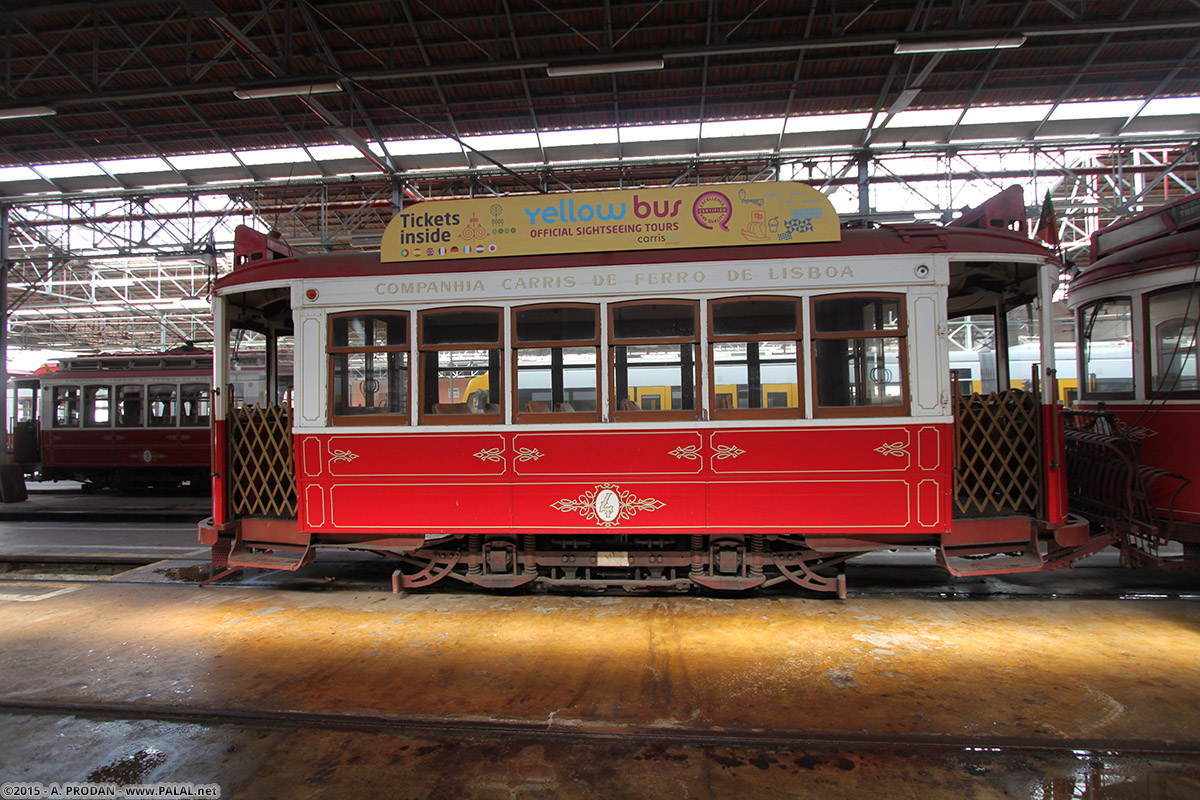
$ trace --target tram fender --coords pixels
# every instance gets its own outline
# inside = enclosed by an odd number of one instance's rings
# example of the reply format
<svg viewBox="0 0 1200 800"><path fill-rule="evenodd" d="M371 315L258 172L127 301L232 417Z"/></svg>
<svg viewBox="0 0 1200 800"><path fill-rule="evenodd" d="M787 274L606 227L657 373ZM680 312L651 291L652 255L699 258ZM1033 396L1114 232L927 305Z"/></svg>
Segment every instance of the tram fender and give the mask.
<svg viewBox="0 0 1200 800"><path fill-rule="evenodd" d="M228 534L236 528L236 522L215 523L211 516L198 523L198 537L200 544L211 547L216 544L222 533Z"/></svg>

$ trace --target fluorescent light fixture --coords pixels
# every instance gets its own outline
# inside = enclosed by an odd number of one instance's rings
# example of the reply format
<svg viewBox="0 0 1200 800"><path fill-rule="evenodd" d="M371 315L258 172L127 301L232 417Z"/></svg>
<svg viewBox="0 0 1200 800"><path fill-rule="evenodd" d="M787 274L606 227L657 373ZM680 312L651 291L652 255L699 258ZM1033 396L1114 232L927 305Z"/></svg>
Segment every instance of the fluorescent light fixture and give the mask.
<svg viewBox="0 0 1200 800"><path fill-rule="evenodd" d="M662 70L664 66L664 60L660 58L647 59L617 62L607 62L554 66L547 66L547 77L569 77L615 73Z"/></svg>
<svg viewBox="0 0 1200 800"><path fill-rule="evenodd" d="M30 107L8 108L0 108L0 119L12 119L27 118L56 115L56 109L46 106L32 106Z"/></svg>
<svg viewBox="0 0 1200 800"><path fill-rule="evenodd" d="M1025 43L1027 37L1021 36L957 40L929 41L919 41L897 42L894 53L901 54L940 53L979 50L1009 49L1019 47Z"/></svg>
<svg viewBox="0 0 1200 800"><path fill-rule="evenodd" d="M336 93L343 90L339 81L323 83L295 85L276 87L266 87L242 89L235 89L233 94L240 99L260 99L289 96L304 96L316 94Z"/></svg>

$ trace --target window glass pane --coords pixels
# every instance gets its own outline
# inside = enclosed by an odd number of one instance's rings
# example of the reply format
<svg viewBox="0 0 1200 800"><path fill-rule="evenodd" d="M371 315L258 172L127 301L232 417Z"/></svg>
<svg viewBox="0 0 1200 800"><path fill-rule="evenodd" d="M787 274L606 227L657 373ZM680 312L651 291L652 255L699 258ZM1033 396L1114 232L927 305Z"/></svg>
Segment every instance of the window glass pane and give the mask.
<svg viewBox="0 0 1200 800"><path fill-rule="evenodd" d="M713 335L734 335L797 334L796 301L746 300L713 304Z"/></svg>
<svg viewBox="0 0 1200 800"><path fill-rule="evenodd" d="M148 387L149 402L148 407L148 426L153 427L175 426L176 418L176 407L177 389L176 385L153 384Z"/></svg>
<svg viewBox="0 0 1200 800"><path fill-rule="evenodd" d="M110 423L110 407L112 392L111 386L90 386L84 388L84 413L83 422L86 427L107 427Z"/></svg>
<svg viewBox="0 0 1200 800"><path fill-rule="evenodd" d="M713 346L715 377L715 409L797 408L799 404L797 361L797 345L795 341L778 342L718 343Z"/></svg>
<svg viewBox="0 0 1200 800"><path fill-rule="evenodd" d="M465 311L428 314L423 317L423 344L428 345L461 344L473 343L478 344L495 344L500 342L500 321L499 312L484 310Z"/></svg>
<svg viewBox="0 0 1200 800"><path fill-rule="evenodd" d="M230 380L233 390L233 399L235 407L246 405L262 405L271 402L266 393L266 349L269 343L264 335L244 329L235 329L232 334L232 345L230 359Z"/></svg>
<svg viewBox="0 0 1200 800"><path fill-rule="evenodd" d="M696 336L695 313L695 305L670 305L640 304L634 306L614 307L613 312L613 334L615 339L637 339L679 337L692 337Z"/></svg>
<svg viewBox="0 0 1200 800"><path fill-rule="evenodd" d="M408 384L408 352L388 352L383 353L342 353L333 355L334 372L333 379L333 412L335 416L359 414L407 414Z"/></svg>
<svg viewBox="0 0 1200 800"><path fill-rule="evenodd" d="M125 385L117 387L117 411L116 426L121 427L138 427L142 426L144 387L140 385Z"/></svg>
<svg viewBox="0 0 1200 800"><path fill-rule="evenodd" d="M668 345L641 345L619 346L614 349L618 410L668 410L675 411L695 409L695 366L694 345L686 344Z"/></svg>
<svg viewBox="0 0 1200 800"><path fill-rule="evenodd" d="M78 387L69 387L59 386L53 388L54 416L54 427L75 427L79 425L80 415L80 391Z"/></svg>
<svg viewBox="0 0 1200 800"><path fill-rule="evenodd" d="M295 351L294 342L294 336L278 336L276 340L277 353L276 360L277 382L277 395L274 401L279 404L289 401L292 395L294 384L294 355Z"/></svg>
<svg viewBox="0 0 1200 800"><path fill-rule="evenodd" d="M526 348L518 350L516 374L518 413L573 412L595 412L597 408L597 347L564 347L560 348Z"/></svg>
<svg viewBox="0 0 1200 800"><path fill-rule="evenodd" d="M815 304L815 328L817 332L898 331L900 327L900 299L896 298L851 297L820 300Z"/></svg>
<svg viewBox="0 0 1200 800"><path fill-rule="evenodd" d="M597 333L596 323L597 313L595 308L537 308L539 309L517 310L515 326L516 342L542 342L576 340L595 340Z"/></svg>
<svg viewBox="0 0 1200 800"><path fill-rule="evenodd" d="M332 346L361 348L374 347L401 346L407 343L407 320L404 314L366 314L346 317L337 317L333 319Z"/></svg>
<svg viewBox="0 0 1200 800"><path fill-rule="evenodd" d="M500 355L498 350L443 350L424 353L425 365L424 414L471 414L500 413Z"/></svg>
<svg viewBox="0 0 1200 800"><path fill-rule="evenodd" d="M1200 388L1200 361L1197 350L1198 324L1200 317L1200 287L1188 287L1157 294L1149 298L1149 322L1152 340L1151 389L1156 392L1195 391Z"/></svg>
<svg viewBox="0 0 1200 800"><path fill-rule="evenodd" d="M182 384L180 393L181 401L181 426L208 426L210 421L210 387L206 384L200 383Z"/></svg>
<svg viewBox="0 0 1200 800"><path fill-rule="evenodd" d="M1084 373L1083 378L1083 391L1090 395L1115 393L1132 394L1133 390L1132 305L1129 297L1105 300L1086 307L1082 313L1082 329Z"/></svg>
<svg viewBox="0 0 1200 800"><path fill-rule="evenodd" d="M875 338L871 339L822 340L816 341L817 401L821 407L873 407L902 405L904 401L899 352L901 340L897 338Z"/></svg>

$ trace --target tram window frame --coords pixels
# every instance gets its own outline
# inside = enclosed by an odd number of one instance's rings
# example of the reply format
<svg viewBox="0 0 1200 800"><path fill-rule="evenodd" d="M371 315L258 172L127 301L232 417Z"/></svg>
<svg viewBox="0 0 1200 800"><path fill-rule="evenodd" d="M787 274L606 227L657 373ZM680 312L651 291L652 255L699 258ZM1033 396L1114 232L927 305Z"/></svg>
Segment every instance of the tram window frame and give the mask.
<svg viewBox="0 0 1200 800"><path fill-rule="evenodd" d="M145 427L146 393L146 384L117 384L114 389L115 411L113 418L115 427L122 428L140 428ZM136 390L136 394L128 397L136 397L136 418L129 419L124 405L127 399L126 389Z"/></svg>
<svg viewBox="0 0 1200 800"><path fill-rule="evenodd" d="M531 305L513 307L512 312L512 397L514 422L522 424L600 421L601 397L600 308L598 304L578 303L540 303ZM521 384L520 354L522 350L550 350L551 360L548 369L550 373L550 398L543 411L527 407L520 402ZM592 315L590 336L570 335L579 332L563 330L560 338L546 335L523 338L522 314L559 310L566 311L589 311ZM567 393L565 376L568 369L564 355L565 350L592 348L594 362L593 366L594 410L581 410L574 408L573 401ZM586 325L586 320L576 324Z"/></svg>
<svg viewBox="0 0 1200 800"><path fill-rule="evenodd" d="M803 380L803 315L801 298L782 296L750 295L710 300L707 305L709 366L708 375L709 396L711 400L710 419L777 418L783 419L802 418L805 412L805 388ZM717 332L720 307L747 304L768 303L792 306L792 331L737 332L725 333ZM794 344L795 375L794 380L796 405L778 407L769 405L771 396L778 393L769 391L770 385L758 380L759 343L784 343ZM729 407L722 407L721 399L718 395L716 344L746 344L747 402L753 402L752 386L756 385L759 402L766 405L741 407L741 391L736 386Z"/></svg>
<svg viewBox="0 0 1200 800"><path fill-rule="evenodd" d="M51 428L76 428L80 427L82 415L81 408L82 387L75 385L57 385L51 387ZM66 417L61 417L59 413L60 406L66 407Z"/></svg>
<svg viewBox="0 0 1200 800"><path fill-rule="evenodd" d="M1143 369L1147 398L1166 398L1191 399L1200 398L1200 318L1200 287L1193 283L1169 286L1146 293L1143 297L1143 334L1146 345L1143 349ZM1160 332L1167 325L1180 324L1180 336L1187 331L1191 320L1192 343L1190 353L1185 353L1184 360L1191 362L1192 371L1188 374L1181 370L1179 374L1197 378L1197 383L1194 388L1159 388L1159 368L1163 354L1159 352ZM1157 319L1152 315L1152 303L1172 293L1184 294L1184 314ZM1172 352L1170 360L1174 361L1179 356Z"/></svg>
<svg viewBox="0 0 1200 800"><path fill-rule="evenodd" d="M178 427L179 413L179 386L175 383L160 383L147 383L145 396L146 422L146 428L165 428ZM153 413L156 389L170 389L170 412L157 415Z"/></svg>
<svg viewBox="0 0 1200 800"><path fill-rule="evenodd" d="M655 298L610 304L607 309L610 352L608 358L608 377L610 392L610 419L618 421L700 420L703 405L701 391L702 380L699 348L700 342L700 302L696 300L680 300ZM619 387L628 383L628 366L625 375L621 375L621 367L626 355L626 347L679 345L680 392L678 400L681 404L690 391L693 408L675 410L674 405L677 398L672 391L670 399L672 408L660 411L662 398L655 394L660 404L657 409L647 408L637 396L631 401L627 392L620 392ZM624 336L619 333L619 311L640 307L690 307L692 329L690 335L646 335ZM683 371L690 360L692 379L689 386L683 381Z"/></svg>
<svg viewBox="0 0 1200 800"><path fill-rule="evenodd" d="M327 405L330 424L334 426L377 425L408 425L410 421L411 380L412 374L409 312L389 309L345 311L329 315L327 322ZM342 397L348 396L350 361L356 356L362 356L368 365L372 377L363 380L374 380L375 356L381 357L384 381L388 387L388 405L377 411L378 406L353 406L339 407L339 374L347 384L343 389ZM364 336L373 336L374 321L387 317L387 344L351 344L349 336L350 320L362 319ZM346 324L346 344L336 344L339 338L338 329L344 320ZM393 396L398 400L398 408L390 401ZM366 392L364 387L364 399L375 391ZM400 384L394 387L393 378ZM403 339L396 343L395 338Z"/></svg>
<svg viewBox="0 0 1200 800"><path fill-rule="evenodd" d="M209 427L211 419L211 385L204 382L190 382L180 384L179 395L179 427ZM195 411L189 411L189 406L193 407Z"/></svg>
<svg viewBox="0 0 1200 800"><path fill-rule="evenodd" d="M1138 328L1134 315L1136 305L1131 295L1116 295L1097 299L1079 308L1076 320L1079 341L1078 354L1078 386L1081 400L1096 400L1134 399L1139 369L1136 356ZM1089 311L1110 303L1123 303L1128 305L1130 349L1128 365L1130 369L1128 390L1104 391L1094 391L1090 389L1090 379L1088 369L1094 319L1089 323Z"/></svg>
<svg viewBox="0 0 1200 800"><path fill-rule="evenodd" d="M418 425L466 425L499 424L504 422L505 404L503 369L505 346L503 309L497 307L456 306L418 311L417 330L419 360ZM461 402L441 402L438 372L442 369L439 360L444 352L486 353L487 403L484 407L469 394ZM456 315L494 315L496 335L494 340L468 335L451 342L430 341L430 320ZM485 390L479 388L473 395Z"/></svg>
<svg viewBox="0 0 1200 800"><path fill-rule="evenodd" d="M849 292L812 296L809 303L809 327L811 331L811 351L813 384L811 388L815 418L893 417L909 415L911 406L908 346L907 296L903 293L889 292ZM886 405L823 405L821 401L822 362L820 351L823 342L864 342L873 340L896 340L898 368L900 375L900 402ZM827 331L820 330L821 315L817 307L826 302L856 299L895 302L897 307L897 325L895 329L878 328L872 329L863 328Z"/></svg>
<svg viewBox="0 0 1200 800"><path fill-rule="evenodd" d="M111 427L113 419L113 388L108 385L89 385L83 387L83 401L82 422L83 428L106 428ZM107 407L103 410L107 411L107 419L103 421L96 420L98 407L97 398L101 391L107 391Z"/></svg>

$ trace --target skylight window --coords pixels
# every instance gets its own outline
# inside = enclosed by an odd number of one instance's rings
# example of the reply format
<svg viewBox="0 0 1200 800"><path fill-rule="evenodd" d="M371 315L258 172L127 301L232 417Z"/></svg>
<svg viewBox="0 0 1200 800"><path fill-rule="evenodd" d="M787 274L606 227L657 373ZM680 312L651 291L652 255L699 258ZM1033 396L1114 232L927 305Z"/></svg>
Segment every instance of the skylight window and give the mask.
<svg viewBox="0 0 1200 800"><path fill-rule="evenodd" d="M70 178L103 175L104 171L94 163L88 162L76 162L72 163L62 163L39 165L36 170L48 179Z"/></svg>
<svg viewBox="0 0 1200 800"><path fill-rule="evenodd" d="M237 157L244 163L248 165L260 165L294 163L301 163L311 160L304 148L296 147L278 148L255 150L236 151Z"/></svg>
<svg viewBox="0 0 1200 800"><path fill-rule="evenodd" d="M530 132L523 133L469 136L461 137L464 143L478 150L486 152L493 151L521 149L537 149L539 145L537 134Z"/></svg>
<svg viewBox="0 0 1200 800"><path fill-rule="evenodd" d="M31 180L40 180L39 176L31 169L23 167L8 167L0 168L0 182Z"/></svg>
<svg viewBox="0 0 1200 800"><path fill-rule="evenodd" d="M1140 117L1153 116L1182 115L1186 114L1193 115L1200 113L1200 97L1194 96L1190 97L1162 98L1151 100L1145 109L1141 112Z"/></svg>
<svg viewBox="0 0 1200 800"><path fill-rule="evenodd" d="M356 148L352 146L343 144L313 146L308 148L309 153L313 159L318 161L362 158L363 154Z"/></svg>
<svg viewBox="0 0 1200 800"><path fill-rule="evenodd" d="M1052 104L1036 104L1034 105L1006 106L989 106L975 107L968 109L962 121L964 125L973 125L1020 122L1041 122L1052 109Z"/></svg>
<svg viewBox="0 0 1200 800"><path fill-rule="evenodd" d="M784 118L763 118L761 119L746 119L704 123L702 130L702 137L706 139L712 138L757 135L779 135L784 129Z"/></svg>
<svg viewBox="0 0 1200 800"><path fill-rule="evenodd" d="M676 124L624 126L619 129L619 137L621 141L629 143L640 142L682 140L691 140L699 137L701 127L699 123L680 123Z"/></svg>
<svg viewBox="0 0 1200 800"><path fill-rule="evenodd" d="M387 151L391 154L397 156L429 155L453 153L461 153L461 145L454 140L447 137L437 138L401 140L391 140L386 142ZM383 153L376 145L372 144L371 150L382 157Z"/></svg>
<svg viewBox="0 0 1200 800"><path fill-rule="evenodd" d="M585 129L550 131L542 132L541 137L543 145L547 147L596 145L603 144L616 144L618 141L617 128L598 128L594 129Z"/></svg>
<svg viewBox="0 0 1200 800"><path fill-rule="evenodd" d="M964 109L959 108L949 108L947 109L927 109L907 110L895 115L888 124L888 128L904 128L946 126L955 125Z"/></svg>
<svg viewBox="0 0 1200 800"><path fill-rule="evenodd" d="M867 112L856 113L792 117L788 119L784 129L786 133L826 132L830 131L863 130L870 124L871 114Z"/></svg>
<svg viewBox="0 0 1200 800"><path fill-rule="evenodd" d="M1109 101L1066 103L1059 105L1050 116L1051 121L1064 120L1116 118L1124 118L1136 112L1142 104L1142 100L1124 100L1120 101Z"/></svg>
<svg viewBox="0 0 1200 800"><path fill-rule="evenodd" d="M219 153L209 153L191 154L167 157L168 162L178 170L191 170L236 167L240 165L232 153L217 152Z"/></svg>
<svg viewBox="0 0 1200 800"><path fill-rule="evenodd" d="M163 158L153 157L141 158L109 160L100 161L99 165L112 175L160 172L170 172L171 168Z"/></svg>

